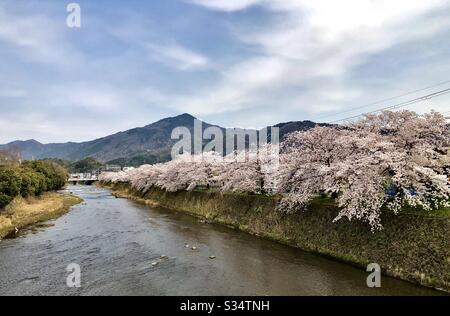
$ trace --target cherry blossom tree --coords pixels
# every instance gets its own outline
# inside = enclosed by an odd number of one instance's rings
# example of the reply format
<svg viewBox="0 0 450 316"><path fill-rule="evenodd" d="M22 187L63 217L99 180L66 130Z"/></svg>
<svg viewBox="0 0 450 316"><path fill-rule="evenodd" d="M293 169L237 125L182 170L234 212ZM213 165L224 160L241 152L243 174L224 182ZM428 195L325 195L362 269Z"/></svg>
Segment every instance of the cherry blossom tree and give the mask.
<svg viewBox="0 0 450 316"><path fill-rule="evenodd" d="M420 207L427 210L435 209L448 203L450 195L444 168L448 162L448 154L450 143L449 127L443 115L434 112L421 116L408 110L399 112L385 112L378 115L368 115L361 120L344 127L318 127L306 132L297 132L288 136L282 147L282 181L281 190L285 195L279 206L280 211L289 213L306 207L313 197L321 193L327 193L336 197L340 211L335 220L343 218L361 220L369 223L373 230L382 228L380 217L383 208L397 212L405 205ZM395 192L392 198L385 193L389 189Z"/></svg>
<svg viewBox="0 0 450 316"><path fill-rule="evenodd" d="M193 158L194 163L193 164L188 175L189 179L189 183L188 190L192 190L198 187L202 186L208 188L212 185L217 186L220 182L221 176L225 170L224 157L213 151L200 154Z"/></svg>
<svg viewBox="0 0 450 316"><path fill-rule="evenodd" d="M279 160L279 146L271 144L266 144L259 147L233 153L225 157L224 161L223 170L220 174L219 178L223 185L222 190L226 191L244 193L276 193L278 182Z"/></svg>
<svg viewBox="0 0 450 316"><path fill-rule="evenodd" d="M163 172L164 164L156 164L154 165L144 165L136 169L136 170L130 178L129 181L134 189L141 192L146 193L151 187L155 186L159 179L159 175Z"/></svg>
<svg viewBox="0 0 450 316"><path fill-rule="evenodd" d="M339 211L335 221L345 218L367 222L373 230L382 229L381 214L385 210L397 213L405 206L418 207L428 211L448 205L450 194L446 173L449 167L450 131L449 125L443 115L435 112L422 115L408 111L399 111L368 115L360 120L344 126L317 127L310 130L288 134L281 146L281 154L277 145L270 144L233 153L225 157L213 152L208 152L193 156L189 154L180 155L174 160L162 164L148 165L115 173L102 173L99 181L116 183L128 182L136 190L146 192L151 188L155 187L171 192L214 186L226 192L277 194L284 196L277 207L281 212L290 213L305 209L316 195L327 194L336 199Z"/></svg>
<svg viewBox="0 0 450 316"><path fill-rule="evenodd" d="M220 180L223 184L222 191L226 191L240 193L249 192L256 192L259 188L261 177L261 172L254 152L242 151L238 152L233 152L225 157L225 167L219 177Z"/></svg>

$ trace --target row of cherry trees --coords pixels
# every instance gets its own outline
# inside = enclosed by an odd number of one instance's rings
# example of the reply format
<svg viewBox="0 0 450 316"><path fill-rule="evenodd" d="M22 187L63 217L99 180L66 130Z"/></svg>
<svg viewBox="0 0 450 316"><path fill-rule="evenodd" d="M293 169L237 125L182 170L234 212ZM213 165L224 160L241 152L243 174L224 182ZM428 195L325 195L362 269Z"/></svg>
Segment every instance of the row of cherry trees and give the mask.
<svg viewBox="0 0 450 316"><path fill-rule="evenodd" d="M335 221L343 218L360 220L369 223L373 230L382 228L380 217L382 210L389 210L397 213L404 205L430 210L449 205L450 192L445 169L450 167L449 151L450 147L450 129L443 115L436 112L420 115L410 111L400 111L369 115L358 121L344 126L319 127L306 131L290 133L279 146L267 145L257 150L235 153L224 158L210 151L200 156L181 155L178 159L163 164L145 165L139 168L116 173L102 173L101 180L107 182L129 182L137 190L146 191L153 187L158 187L168 191L191 190L199 186L216 187L223 191L280 194L281 198L278 209L284 213L293 213L307 208L311 200L319 194L326 194L335 198L340 210Z"/></svg>
<svg viewBox="0 0 450 316"><path fill-rule="evenodd" d="M154 186L170 192L175 192L181 190L192 190L198 187L213 187L225 191L242 193L246 192L251 193L274 192L276 185L275 181L278 170L278 154L275 150L276 146L266 145L257 151L237 152L224 157L214 152L206 152L201 155L192 156L187 154L181 155L176 159L168 162L152 165L144 165L138 168L119 172L108 172L100 174L99 181L118 183L124 182L131 183L132 187L140 191L146 192Z"/></svg>

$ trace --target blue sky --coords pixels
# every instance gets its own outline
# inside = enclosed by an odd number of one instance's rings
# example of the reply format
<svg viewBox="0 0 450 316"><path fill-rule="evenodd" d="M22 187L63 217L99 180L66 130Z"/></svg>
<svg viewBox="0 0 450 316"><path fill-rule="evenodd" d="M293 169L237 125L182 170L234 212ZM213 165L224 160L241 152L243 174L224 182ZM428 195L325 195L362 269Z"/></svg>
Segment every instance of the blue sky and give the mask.
<svg viewBox="0 0 450 316"><path fill-rule="evenodd" d="M66 26L66 6L72 1L34 0L0 0L0 144L17 139L36 139L42 142L56 142L89 140L123 130L148 124L161 118L188 112L204 120L224 126L260 127L285 121L306 119L328 121L344 117L336 114L359 106L445 81L450 79L450 3L444 0L401 0L391 1L349 0L335 1L313 0L182 0L146 1L80 0L82 28L72 30ZM408 107L419 112L432 110L449 111L449 95ZM426 91L362 109L367 111L434 91ZM345 115L359 114L362 110L356 110Z"/></svg>

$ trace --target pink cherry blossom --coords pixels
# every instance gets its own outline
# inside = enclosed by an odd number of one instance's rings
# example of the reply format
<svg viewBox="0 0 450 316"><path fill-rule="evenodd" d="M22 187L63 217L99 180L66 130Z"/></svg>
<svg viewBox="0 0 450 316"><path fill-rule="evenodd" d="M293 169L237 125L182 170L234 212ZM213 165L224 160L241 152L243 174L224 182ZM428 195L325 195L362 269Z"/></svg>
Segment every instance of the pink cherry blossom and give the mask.
<svg viewBox="0 0 450 316"><path fill-rule="evenodd" d="M227 192L277 194L283 195L277 209L285 214L306 210L312 199L322 194L335 198L339 212L334 221L345 218L367 222L373 230L382 229L381 214L386 211L397 213L405 206L418 207L430 211L449 204L450 192L445 168L449 168L450 128L444 116L436 112L420 115L409 110L367 115L363 119L344 126L317 127L310 130L291 133L283 140L280 153L278 146L269 145L233 153L224 158L213 151L194 156L186 154L166 163L147 165L115 173L107 172L101 174L99 181L116 183L127 182L136 190L146 192L151 188L155 187L171 192L182 190L192 190L199 187L214 188Z"/></svg>

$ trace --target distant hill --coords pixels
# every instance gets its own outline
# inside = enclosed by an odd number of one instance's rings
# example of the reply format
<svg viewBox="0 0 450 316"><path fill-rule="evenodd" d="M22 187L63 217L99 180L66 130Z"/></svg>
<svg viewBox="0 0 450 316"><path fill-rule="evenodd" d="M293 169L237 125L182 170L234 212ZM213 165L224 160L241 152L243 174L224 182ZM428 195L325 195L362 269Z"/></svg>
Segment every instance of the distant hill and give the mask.
<svg viewBox="0 0 450 316"><path fill-rule="evenodd" d="M328 124L322 123L316 123L311 121L305 120L307 121L294 121L283 123L276 124L275 127L279 127L280 131L280 136L281 138L290 133L297 131L305 131L309 129L313 128L317 126L329 126Z"/></svg>
<svg viewBox="0 0 450 316"><path fill-rule="evenodd" d="M28 159L58 158L62 159L75 161L90 157L98 160L102 162L113 163L124 165L136 165L166 161L170 159L170 153L172 146L176 141L171 139L171 134L173 129L181 126L186 127L193 133L195 117L186 113L178 116L166 118L146 126L132 129L101 138L92 141L77 143L74 142L43 144L35 140L19 141L15 141L4 145L0 145L0 149L12 150L20 152L23 158ZM274 126L280 127L280 138L291 132L301 130L306 130L316 126L316 123L309 121L298 121L296 122L281 123ZM224 130L222 127L203 122L203 130L211 126L216 126Z"/></svg>

